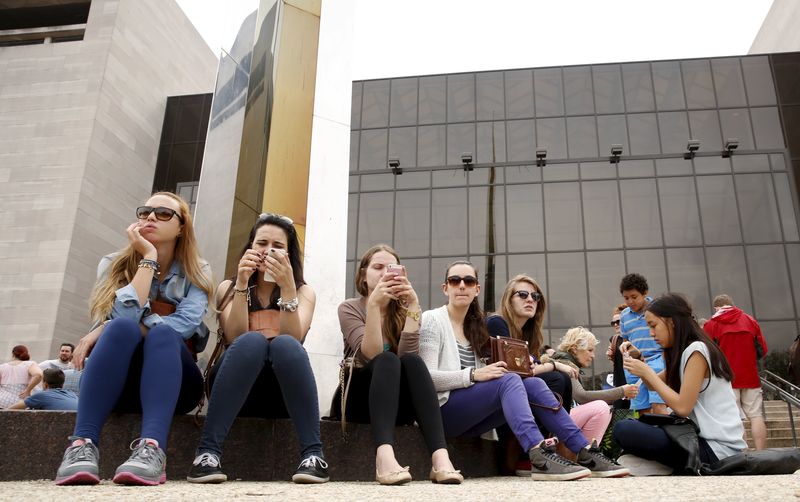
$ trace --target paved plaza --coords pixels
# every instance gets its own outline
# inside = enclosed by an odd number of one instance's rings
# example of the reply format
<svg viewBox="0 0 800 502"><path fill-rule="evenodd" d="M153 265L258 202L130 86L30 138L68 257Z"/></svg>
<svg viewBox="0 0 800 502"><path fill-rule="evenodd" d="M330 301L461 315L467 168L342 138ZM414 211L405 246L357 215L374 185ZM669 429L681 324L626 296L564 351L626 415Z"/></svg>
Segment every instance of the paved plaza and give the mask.
<svg viewBox="0 0 800 502"><path fill-rule="evenodd" d="M443 486L424 481L417 481L405 486L386 487L366 482L333 482L322 485L295 485L289 482L230 482L219 485L193 485L186 482L171 481L159 487L121 487L107 481L96 487L56 487L48 480L0 483L0 500L127 500L152 501L177 500L293 500L329 502L333 500L354 501L379 500L383 502L394 501L506 500L589 501L593 502L608 501L620 502L650 500L691 501L800 501L800 474L777 476L703 477L660 477L595 480L591 479L574 482L535 482L522 478L502 477L467 480L463 486Z"/></svg>

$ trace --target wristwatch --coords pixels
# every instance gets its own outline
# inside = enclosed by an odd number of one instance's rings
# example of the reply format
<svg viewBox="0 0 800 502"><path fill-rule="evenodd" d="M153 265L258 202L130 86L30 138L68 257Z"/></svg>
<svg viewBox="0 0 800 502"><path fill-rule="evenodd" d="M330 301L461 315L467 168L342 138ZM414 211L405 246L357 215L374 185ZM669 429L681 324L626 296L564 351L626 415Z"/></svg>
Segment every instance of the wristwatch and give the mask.
<svg viewBox="0 0 800 502"><path fill-rule="evenodd" d="M299 305L299 301L297 297L287 301L285 301L281 298L278 299L277 304L281 311L290 312L295 312Z"/></svg>
<svg viewBox="0 0 800 502"><path fill-rule="evenodd" d="M413 311L407 310L406 312L406 316L410 318L419 323L421 318L421 310Z"/></svg>

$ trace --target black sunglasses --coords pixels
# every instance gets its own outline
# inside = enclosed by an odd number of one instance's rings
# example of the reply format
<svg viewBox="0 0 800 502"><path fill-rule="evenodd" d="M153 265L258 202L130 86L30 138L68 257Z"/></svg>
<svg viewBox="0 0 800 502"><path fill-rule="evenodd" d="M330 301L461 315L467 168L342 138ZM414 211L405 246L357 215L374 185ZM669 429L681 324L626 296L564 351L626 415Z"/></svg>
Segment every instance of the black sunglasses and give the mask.
<svg viewBox="0 0 800 502"><path fill-rule="evenodd" d="M621 321L619 320L612 320L610 323L611 326L619 326L621 323Z"/></svg>
<svg viewBox="0 0 800 502"><path fill-rule="evenodd" d="M176 211L170 208L162 206L157 207L147 206L141 206L136 208L136 215L138 219L147 219L151 213L155 213L157 220L164 221L169 221L173 216L177 216L182 225L184 221L183 217Z"/></svg>
<svg viewBox="0 0 800 502"><path fill-rule="evenodd" d="M537 292L530 292L523 290L516 291L510 296L518 295L522 300L526 300L530 296L534 302L539 302L543 297L542 293Z"/></svg>
<svg viewBox="0 0 800 502"><path fill-rule="evenodd" d="M478 283L478 279L475 277L467 275L468 276L462 276L455 275L447 277L447 282L450 286L454 287L458 287L463 280L465 287L475 287Z"/></svg>

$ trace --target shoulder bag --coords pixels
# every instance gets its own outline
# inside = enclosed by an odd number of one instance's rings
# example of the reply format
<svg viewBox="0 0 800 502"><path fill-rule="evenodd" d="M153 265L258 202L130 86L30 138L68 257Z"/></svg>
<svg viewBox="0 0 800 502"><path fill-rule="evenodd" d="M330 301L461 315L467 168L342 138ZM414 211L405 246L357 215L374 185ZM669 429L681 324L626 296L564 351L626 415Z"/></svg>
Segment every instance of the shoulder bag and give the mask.
<svg viewBox="0 0 800 502"><path fill-rule="evenodd" d="M491 363L503 361L507 364L508 371L516 373L524 377L529 377L533 376L533 371L531 363L531 358L528 347L528 343L526 341L505 337L490 337L491 353Z"/></svg>

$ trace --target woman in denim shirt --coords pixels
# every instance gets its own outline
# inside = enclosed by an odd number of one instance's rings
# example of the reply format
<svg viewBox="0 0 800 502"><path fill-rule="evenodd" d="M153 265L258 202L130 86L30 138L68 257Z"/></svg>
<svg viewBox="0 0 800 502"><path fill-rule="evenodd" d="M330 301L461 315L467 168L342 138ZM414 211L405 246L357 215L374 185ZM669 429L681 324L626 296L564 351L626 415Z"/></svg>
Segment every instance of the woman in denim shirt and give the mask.
<svg viewBox="0 0 800 502"><path fill-rule="evenodd" d="M56 485L95 484L99 482L98 447L101 428L111 411L142 412L141 437L132 443L133 455L115 471L114 482L123 484L156 485L165 482L166 443L173 413L183 414L194 408L202 395L202 376L189 349L202 350L208 338L208 330L202 323L212 288L210 267L199 257L189 207L183 199L169 192L158 192L136 211L137 221L127 228L128 246L119 252L103 257L98 268L98 278L90 302L93 329L78 344L72 361L80 371L90 350L92 356L85 364L75 429L56 477Z"/></svg>

